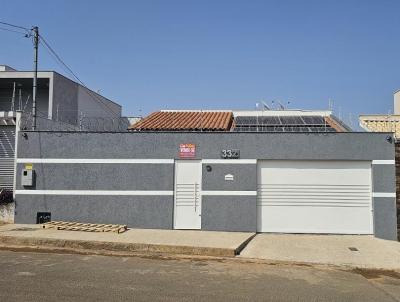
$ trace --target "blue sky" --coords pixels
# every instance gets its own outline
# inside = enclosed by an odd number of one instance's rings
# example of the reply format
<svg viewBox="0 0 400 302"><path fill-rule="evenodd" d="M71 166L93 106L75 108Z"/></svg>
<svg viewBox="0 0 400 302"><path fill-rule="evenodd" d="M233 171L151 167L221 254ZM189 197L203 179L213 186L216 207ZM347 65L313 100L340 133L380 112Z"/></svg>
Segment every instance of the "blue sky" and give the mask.
<svg viewBox="0 0 400 302"><path fill-rule="evenodd" d="M400 1L339 1L255 1L199 1L148 1L21 1L1 0L0 20L25 26L38 25L43 36L89 87L122 104L126 115L135 115L165 108L229 108L252 109L259 100L289 102L291 108L326 109L330 98L334 101L334 109L344 117L351 113L354 117L360 113L386 113L392 109L393 91L400 88ZM0 62L24 70L32 68L32 45L30 41L15 34L0 30ZM62 71L49 55L41 48L40 69Z"/></svg>

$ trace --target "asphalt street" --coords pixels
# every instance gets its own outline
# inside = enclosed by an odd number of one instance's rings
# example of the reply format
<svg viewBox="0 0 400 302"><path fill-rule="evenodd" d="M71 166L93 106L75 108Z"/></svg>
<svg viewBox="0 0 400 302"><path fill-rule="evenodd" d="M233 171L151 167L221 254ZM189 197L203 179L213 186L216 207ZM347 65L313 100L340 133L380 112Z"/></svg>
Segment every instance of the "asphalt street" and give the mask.
<svg viewBox="0 0 400 302"><path fill-rule="evenodd" d="M24 301L305 301L309 302L316 301L380 301L400 301L400 275L392 272L356 271L348 271L302 266L275 265L256 263L244 263L233 260L217 260L149 259L134 257L116 257L0 251L0 302L11 301L15 302Z"/></svg>

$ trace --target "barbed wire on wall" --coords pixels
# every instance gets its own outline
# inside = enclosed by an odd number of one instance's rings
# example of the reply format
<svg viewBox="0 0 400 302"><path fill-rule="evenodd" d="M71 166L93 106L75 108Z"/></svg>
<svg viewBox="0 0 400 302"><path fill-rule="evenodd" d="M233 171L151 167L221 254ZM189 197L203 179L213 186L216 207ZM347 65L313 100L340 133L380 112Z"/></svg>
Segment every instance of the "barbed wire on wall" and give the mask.
<svg viewBox="0 0 400 302"><path fill-rule="evenodd" d="M49 119L43 112L38 112L36 117L37 121L36 131L51 131L82 132L127 132L130 125L129 117L91 117L81 116L77 118L75 117L64 117L58 120ZM19 122L19 128L24 131L30 131L32 124L32 113L23 113Z"/></svg>
<svg viewBox="0 0 400 302"><path fill-rule="evenodd" d="M127 117L95 116L99 112L90 111L78 113L76 110L57 110L52 116L46 111L38 110L36 115L37 121L37 131L74 132L127 132L153 131L150 129L129 129L129 127L143 118L140 117ZM336 132L335 127L329 124L325 118L322 122L315 122L315 125L309 121L304 124L288 123L288 121L281 121L276 124L269 121L264 124L262 120L257 120L257 124L252 123L248 124L235 120L235 126L230 129L224 131L243 132L301 132L305 133L316 132L324 133L325 132ZM29 111L24 111L19 124L20 129L24 131L31 131L32 127L32 113ZM186 131L193 132L200 131L204 132L215 131L214 129L201 126L190 129L165 129L165 131ZM335 117L336 122L348 131L355 131L348 127ZM158 129L160 131L163 129Z"/></svg>

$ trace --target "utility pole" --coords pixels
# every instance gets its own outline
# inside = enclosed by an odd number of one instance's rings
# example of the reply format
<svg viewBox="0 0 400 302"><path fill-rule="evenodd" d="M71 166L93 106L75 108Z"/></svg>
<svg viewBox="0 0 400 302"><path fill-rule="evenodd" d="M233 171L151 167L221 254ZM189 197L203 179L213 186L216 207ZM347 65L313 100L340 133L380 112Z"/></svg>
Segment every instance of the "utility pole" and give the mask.
<svg viewBox="0 0 400 302"><path fill-rule="evenodd" d="M36 104L37 86L38 58L38 54L39 34L39 29L37 26L33 26L35 27L32 27L33 34L34 50L34 68L33 85L33 89L32 110L32 130L36 130Z"/></svg>

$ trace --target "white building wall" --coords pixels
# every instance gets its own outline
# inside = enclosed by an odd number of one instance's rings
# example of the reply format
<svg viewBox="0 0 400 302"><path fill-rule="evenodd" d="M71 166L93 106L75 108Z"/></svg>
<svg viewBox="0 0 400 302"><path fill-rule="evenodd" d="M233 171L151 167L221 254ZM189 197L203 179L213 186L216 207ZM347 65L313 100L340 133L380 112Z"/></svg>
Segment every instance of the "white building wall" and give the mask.
<svg viewBox="0 0 400 302"><path fill-rule="evenodd" d="M394 114L396 115L400 115L400 90L399 90L394 93Z"/></svg>

